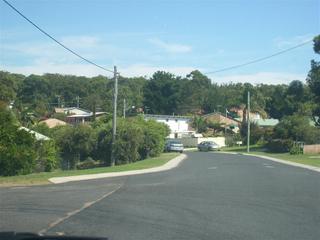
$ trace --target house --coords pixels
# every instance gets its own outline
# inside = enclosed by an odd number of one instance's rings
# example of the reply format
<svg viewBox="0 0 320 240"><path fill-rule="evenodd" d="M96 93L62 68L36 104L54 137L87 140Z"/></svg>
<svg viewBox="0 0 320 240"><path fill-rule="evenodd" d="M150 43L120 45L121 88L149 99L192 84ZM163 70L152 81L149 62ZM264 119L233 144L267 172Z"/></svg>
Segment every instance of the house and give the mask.
<svg viewBox="0 0 320 240"><path fill-rule="evenodd" d="M263 128L272 127L276 126L279 122L279 120L277 119L256 119L258 120L253 120L253 122L255 122L259 127Z"/></svg>
<svg viewBox="0 0 320 240"><path fill-rule="evenodd" d="M235 113L238 117L234 119L236 119L239 121L242 121L243 119L243 109L236 107L232 107L234 108L230 108L229 111ZM255 120L262 119L262 118L260 114L261 113L255 112L250 112L249 117L251 120Z"/></svg>
<svg viewBox="0 0 320 240"><path fill-rule="evenodd" d="M238 120L234 119L219 112L215 112L211 113L208 114L204 115L203 114L203 118L208 121L219 123L223 126L227 126L232 129L239 129L239 125L242 123Z"/></svg>
<svg viewBox="0 0 320 240"><path fill-rule="evenodd" d="M184 136L186 136L194 134L196 132L190 127L192 119L191 117L183 116L163 115L159 115L145 114L144 117L145 120L154 120L158 122L166 124L170 129L170 133L169 138L180 138Z"/></svg>
<svg viewBox="0 0 320 240"><path fill-rule="evenodd" d="M34 135L36 140L39 141L45 141L50 140L50 138L46 136L35 131L29 129L25 127L20 127L19 130L23 130L29 133Z"/></svg>
<svg viewBox="0 0 320 240"><path fill-rule="evenodd" d="M58 113L63 113L67 115L66 117L67 123L74 124L75 124L90 122L94 117L98 117L103 115L107 113L105 112L96 112L95 114L92 112L91 111L80 108L74 107L71 107L67 108L55 108L55 112Z"/></svg>
<svg viewBox="0 0 320 240"><path fill-rule="evenodd" d="M38 123L41 123L46 124L49 128L53 128L57 126L61 126L66 125L68 124L64 121L54 118L48 118L50 119L43 120Z"/></svg>

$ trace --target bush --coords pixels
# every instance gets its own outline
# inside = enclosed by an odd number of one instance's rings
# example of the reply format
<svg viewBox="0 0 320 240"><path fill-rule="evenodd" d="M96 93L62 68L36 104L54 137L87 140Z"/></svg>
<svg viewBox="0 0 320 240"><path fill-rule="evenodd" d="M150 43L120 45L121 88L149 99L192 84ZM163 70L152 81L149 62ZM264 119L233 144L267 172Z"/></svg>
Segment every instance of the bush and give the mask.
<svg viewBox="0 0 320 240"><path fill-rule="evenodd" d="M254 122L250 122L250 144L256 144L263 138L264 134L264 130L257 125L258 124ZM247 142L247 122L242 122L240 129L240 133L242 138L243 144L246 144Z"/></svg>
<svg viewBox="0 0 320 240"><path fill-rule="evenodd" d="M284 140L278 139L274 139L276 140L270 140L267 144L266 146L269 151L271 152L280 153L289 152L290 150L293 146L293 141L289 139Z"/></svg>
<svg viewBox="0 0 320 240"><path fill-rule="evenodd" d="M143 144L140 145L139 150L140 155L142 159L146 159L145 158L158 156L163 151L165 144L165 137L169 135L169 130L167 126L167 125L159 123L153 120L148 120L146 123L146 121L142 119L138 121L140 121L140 125L142 126L144 135L143 138Z"/></svg>
<svg viewBox="0 0 320 240"><path fill-rule="evenodd" d="M119 121L117 131L116 140L114 146L114 156L116 160L115 164L117 165L131 163L140 160L141 158L138 150L143 143L143 130L137 123L136 125L134 121L126 120Z"/></svg>
<svg viewBox="0 0 320 240"><path fill-rule="evenodd" d="M303 150L300 146L296 145L293 145L290 149L289 153L292 155L296 155L303 154Z"/></svg>
<svg viewBox="0 0 320 240"><path fill-rule="evenodd" d="M36 163L36 171L40 172L44 171L49 172L55 169L59 166L59 158L56 146L53 140L48 140L50 141L39 141L36 143L37 155L38 155Z"/></svg>
<svg viewBox="0 0 320 240"><path fill-rule="evenodd" d="M31 134L24 130L19 130L15 123L14 118L10 111L0 107L0 175L4 176L8 176L31 173L34 170L36 154L34 149L35 145L35 137Z"/></svg>
<svg viewBox="0 0 320 240"><path fill-rule="evenodd" d="M61 126L54 128L54 132L53 135L59 148L62 159L62 169L74 169L78 162L85 159L92 154L96 141L96 135L94 131L90 126L82 124L73 127L69 126Z"/></svg>

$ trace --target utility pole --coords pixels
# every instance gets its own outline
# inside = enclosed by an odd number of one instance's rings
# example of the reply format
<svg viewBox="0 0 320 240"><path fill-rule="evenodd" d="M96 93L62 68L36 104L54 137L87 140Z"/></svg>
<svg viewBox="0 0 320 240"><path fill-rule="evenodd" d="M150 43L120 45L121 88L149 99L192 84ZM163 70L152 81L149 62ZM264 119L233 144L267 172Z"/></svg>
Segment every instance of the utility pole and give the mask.
<svg viewBox="0 0 320 240"><path fill-rule="evenodd" d="M123 118L126 118L126 100L124 97L123 102Z"/></svg>
<svg viewBox="0 0 320 240"><path fill-rule="evenodd" d="M114 149L116 137L116 130L117 112L117 104L118 86L118 77L117 68L118 67L114 66L114 89L113 106L113 113L112 130L112 141L111 158L111 166L114 166L115 164L115 160Z"/></svg>
<svg viewBox="0 0 320 240"><path fill-rule="evenodd" d="M249 154L250 150L250 93L248 90L247 99L247 151Z"/></svg>
<svg viewBox="0 0 320 240"><path fill-rule="evenodd" d="M79 108L79 100L80 100L79 96L76 97L77 103L77 108Z"/></svg>

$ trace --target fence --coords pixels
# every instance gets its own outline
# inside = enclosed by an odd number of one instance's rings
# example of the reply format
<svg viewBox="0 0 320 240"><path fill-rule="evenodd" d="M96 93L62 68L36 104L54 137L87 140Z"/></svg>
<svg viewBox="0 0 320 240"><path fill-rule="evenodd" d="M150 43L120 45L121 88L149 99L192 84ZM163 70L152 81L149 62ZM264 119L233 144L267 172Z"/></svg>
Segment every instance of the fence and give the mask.
<svg viewBox="0 0 320 240"><path fill-rule="evenodd" d="M315 144L311 145L304 145L303 152L307 154L320 154L320 144Z"/></svg>

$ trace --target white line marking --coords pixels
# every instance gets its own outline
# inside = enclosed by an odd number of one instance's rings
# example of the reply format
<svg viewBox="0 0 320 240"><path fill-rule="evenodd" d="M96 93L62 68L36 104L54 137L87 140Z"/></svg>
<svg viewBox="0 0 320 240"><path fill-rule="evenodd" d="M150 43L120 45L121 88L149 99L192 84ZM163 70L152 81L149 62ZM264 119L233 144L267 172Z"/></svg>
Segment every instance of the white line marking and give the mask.
<svg viewBox="0 0 320 240"><path fill-rule="evenodd" d="M75 215L88 208L94 204L100 201L109 196L121 188L124 185L120 185L119 187L112 191L105 194L101 197L94 201L84 203L84 205L80 208L76 210L70 212L65 215L67 216L58 219L55 221L49 224L48 227L43 229L38 232L39 235L42 235L52 228L66 220Z"/></svg>
<svg viewBox="0 0 320 240"><path fill-rule="evenodd" d="M265 165L266 168L274 168L274 166L269 165Z"/></svg>
<svg viewBox="0 0 320 240"><path fill-rule="evenodd" d="M208 168L209 170L216 169L218 168L214 166L215 167L210 167Z"/></svg>

